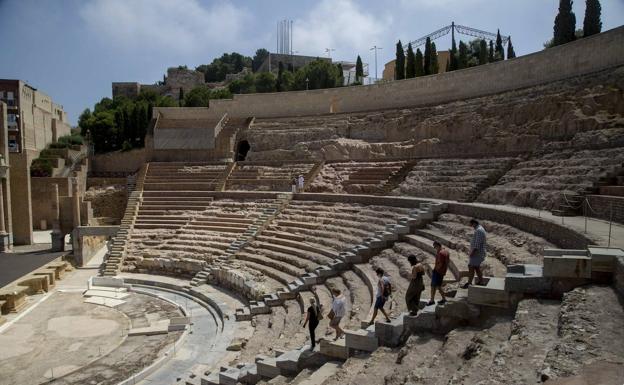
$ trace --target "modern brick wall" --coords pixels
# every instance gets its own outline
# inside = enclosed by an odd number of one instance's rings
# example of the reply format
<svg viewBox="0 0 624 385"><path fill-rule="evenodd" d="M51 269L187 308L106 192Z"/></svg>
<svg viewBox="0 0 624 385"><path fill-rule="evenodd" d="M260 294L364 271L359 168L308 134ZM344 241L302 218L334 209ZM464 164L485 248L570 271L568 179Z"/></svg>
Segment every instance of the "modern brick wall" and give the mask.
<svg viewBox="0 0 624 385"><path fill-rule="evenodd" d="M624 197L609 196L601 195L587 195L586 197L588 200L590 208L586 209L587 216L607 220L607 221L611 219L615 222L624 223Z"/></svg>

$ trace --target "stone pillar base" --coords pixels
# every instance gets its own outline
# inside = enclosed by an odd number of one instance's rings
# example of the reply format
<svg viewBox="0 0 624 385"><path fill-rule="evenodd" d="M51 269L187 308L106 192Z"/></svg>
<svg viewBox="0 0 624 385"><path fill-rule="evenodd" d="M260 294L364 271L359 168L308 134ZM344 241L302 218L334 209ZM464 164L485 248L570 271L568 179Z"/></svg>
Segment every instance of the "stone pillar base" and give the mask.
<svg viewBox="0 0 624 385"><path fill-rule="evenodd" d="M65 235L60 232L56 231L51 232L52 247L52 251L55 252L61 251L65 251L65 247L64 236Z"/></svg>
<svg viewBox="0 0 624 385"><path fill-rule="evenodd" d="M12 239L11 234L2 232L4 233L0 233L0 252L5 253L3 252L8 252L12 250Z"/></svg>

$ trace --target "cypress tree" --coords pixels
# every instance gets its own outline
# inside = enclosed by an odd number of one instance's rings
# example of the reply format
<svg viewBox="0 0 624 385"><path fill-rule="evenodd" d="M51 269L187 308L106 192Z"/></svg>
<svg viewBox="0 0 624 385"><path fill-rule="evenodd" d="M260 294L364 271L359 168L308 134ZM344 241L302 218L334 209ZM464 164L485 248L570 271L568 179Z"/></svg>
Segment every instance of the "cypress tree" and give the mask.
<svg viewBox="0 0 624 385"><path fill-rule="evenodd" d="M583 36L587 37L601 32L602 27L601 16L601 5L599 0L586 0L586 7L583 25Z"/></svg>
<svg viewBox="0 0 624 385"><path fill-rule="evenodd" d="M408 44L406 63L406 78L414 78L415 76L415 56L411 43Z"/></svg>
<svg viewBox="0 0 624 385"><path fill-rule="evenodd" d="M511 59L516 57L516 56L513 45L512 46L511 36L508 41L507 54L507 59Z"/></svg>
<svg viewBox="0 0 624 385"><path fill-rule="evenodd" d="M564 44L575 40L576 38L575 34L576 22L575 14L572 11L572 0L560 0L559 11L555 19L553 43L554 46Z"/></svg>
<svg viewBox="0 0 624 385"><path fill-rule="evenodd" d="M337 87L340 87L344 86L344 73L343 68L341 63L338 63L336 66L337 73L336 84Z"/></svg>
<svg viewBox="0 0 624 385"><path fill-rule="evenodd" d="M483 39L480 40L479 50L479 54L478 61L479 65L487 64L488 60L488 53L487 42Z"/></svg>
<svg viewBox="0 0 624 385"><path fill-rule="evenodd" d="M432 42L431 45L431 59L430 70L431 74L437 74L439 71L439 67L437 50L436 46L434 42Z"/></svg>
<svg viewBox="0 0 624 385"><path fill-rule="evenodd" d="M460 41L459 46L459 52L457 64L457 68L459 69L463 69L468 67L467 47L465 43L462 41Z"/></svg>
<svg viewBox="0 0 624 385"><path fill-rule="evenodd" d="M498 30L497 33L496 43L495 52L495 60L497 61L504 60L505 58L504 48L503 48L501 35L500 34L500 30Z"/></svg>
<svg viewBox="0 0 624 385"><path fill-rule="evenodd" d="M363 64L360 56L358 54L356 62L356 72L355 74L356 78L356 82L361 82L363 78L364 74L363 68Z"/></svg>
<svg viewBox="0 0 624 385"><path fill-rule="evenodd" d="M431 74L431 41L429 37L427 37L425 45L424 58L424 69L425 75L427 75Z"/></svg>
<svg viewBox="0 0 624 385"><path fill-rule="evenodd" d="M449 65L449 71L453 71L458 69L458 56L456 43L453 34L452 41L452 47L450 52Z"/></svg>
<svg viewBox="0 0 624 385"><path fill-rule="evenodd" d="M424 59L423 56L422 52L418 48L415 55L415 76L417 77L422 76L425 74L423 64Z"/></svg>
<svg viewBox="0 0 624 385"><path fill-rule="evenodd" d="M395 80L400 80L405 78L405 56L402 44L400 40L396 43L396 51L395 74Z"/></svg>
<svg viewBox="0 0 624 385"><path fill-rule="evenodd" d="M494 48L493 41L490 40L489 43L489 48L488 61L490 62L494 62Z"/></svg>

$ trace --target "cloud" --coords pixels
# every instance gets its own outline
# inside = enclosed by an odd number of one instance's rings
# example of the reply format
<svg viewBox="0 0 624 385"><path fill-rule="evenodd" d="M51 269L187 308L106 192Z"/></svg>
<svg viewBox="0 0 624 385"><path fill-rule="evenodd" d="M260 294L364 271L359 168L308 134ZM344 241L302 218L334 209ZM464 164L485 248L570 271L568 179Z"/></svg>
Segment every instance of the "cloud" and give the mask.
<svg viewBox="0 0 624 385"><path fill-rule="evenodd" d="M367 13L352 0L323 0L306 12L306 17L294 21L293 34L294 49L302 54L322 56L326 48L336 49L332 56L349 59L354 62L356 53L365 54L375 44L379 45L383 41L388 27L392 26L392 18L388 15Z"/></svg>
<svg viewBox="0 0 624 385"><path fill-rule="evenodd" d="M186 54L200 52L208 48L230 49L243 40L244 30L251 20L251 14L245 9L236 7L228 2L218 2L208 7L204 6L197 0L132 0L91 0L82 6L80 14L89 30L109 45L130 50L148 50L157 51L166 50L171 53Z"/></svg>

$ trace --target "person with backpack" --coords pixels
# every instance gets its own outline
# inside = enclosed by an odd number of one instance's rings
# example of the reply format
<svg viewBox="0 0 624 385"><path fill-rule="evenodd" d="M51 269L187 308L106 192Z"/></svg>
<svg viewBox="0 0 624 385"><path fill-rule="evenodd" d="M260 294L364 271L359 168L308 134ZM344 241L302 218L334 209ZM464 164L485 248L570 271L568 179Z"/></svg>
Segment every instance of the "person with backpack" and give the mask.
<svg viewBox="0 0 624 385"><path fill-rule="evenodd" d="M392 292L392 288L391 283L389 277L384 275L384 269L379 268L375 271L378 277L377 288L377 293L372 318L369 323L369 326L373 324L376 318L378 311L381 311L386 318L386 322L391 322L389 317L385 310L384 311L384 306L390 296Z"/></svg>
<svg viewBox="0 0 624 385"><path fill-rule="evenodd" d="M307 323L309 329L311 344L310 351L313 351L315 346L316 341L315 336L315 330L318 325L320 321L323 317L321 311L320 306L316 304L315 298L309 298L310 305L307 310L305 320L303 326L305 328Z"/></svg>

